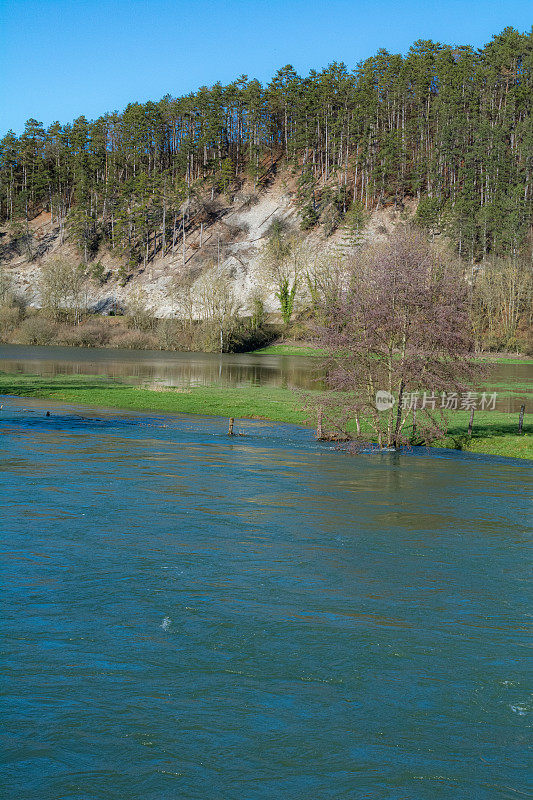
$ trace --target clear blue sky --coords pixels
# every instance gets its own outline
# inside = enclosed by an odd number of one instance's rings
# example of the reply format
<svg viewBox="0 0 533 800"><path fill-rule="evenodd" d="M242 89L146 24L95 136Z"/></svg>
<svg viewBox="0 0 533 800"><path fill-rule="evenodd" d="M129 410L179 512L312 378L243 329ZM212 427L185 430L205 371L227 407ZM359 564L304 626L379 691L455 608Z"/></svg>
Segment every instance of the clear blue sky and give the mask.
<svg viewBox="0 0 533 800"><path fill-rule="evenodd" d="M167 93L176 96L216 82L228 83L242 73L267 81L277 68L291 62L300 73L324 67L333 60L344 61L350 69L381 47L404 53L416 38L480 47L509 24L523 32L532 27L531 0L330 0L109 0L0 0L0 136L10 128L20 133L27 118L34 117L47 125L57 119L64 123L82 114L92 119L107 111L120 110L130 101L158 100Z"/></svg>

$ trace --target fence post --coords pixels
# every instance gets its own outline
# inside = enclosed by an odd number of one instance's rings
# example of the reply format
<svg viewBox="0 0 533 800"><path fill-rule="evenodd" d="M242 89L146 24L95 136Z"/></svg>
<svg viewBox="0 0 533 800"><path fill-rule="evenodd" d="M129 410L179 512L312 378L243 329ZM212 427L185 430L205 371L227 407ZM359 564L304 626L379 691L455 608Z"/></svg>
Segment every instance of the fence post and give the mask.
<svg viewBox="0 0 533 800"><path fill-rule="evenodd" d="M519 434L523 433L522 432L523 424L525 409L525 404L522 404L520 408L518 431Z"/></svg>
<svg viewBox="0 0 533 800"><path fill-rule="evenodd" d="M468 436L470 437L472 436L472 432L474 416L474 408L472 408L469 422L468 431Z"/></svg>

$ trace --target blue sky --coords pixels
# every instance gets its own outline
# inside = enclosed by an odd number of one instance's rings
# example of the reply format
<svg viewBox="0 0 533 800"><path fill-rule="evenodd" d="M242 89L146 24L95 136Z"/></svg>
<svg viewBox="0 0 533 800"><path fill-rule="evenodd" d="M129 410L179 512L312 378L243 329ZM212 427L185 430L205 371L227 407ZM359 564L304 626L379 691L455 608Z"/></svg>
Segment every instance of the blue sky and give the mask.
<svg viewBox="0 0 533 800"><path fill-rule="evenodd" d="M20 133L27 118L34 117L47 125L57 119L65 123L82 114L92 119L107 111L120 110L130 101L159 100L164 94L180 95L215 82L227 83L243 73L267 81L277 68L291 62L300 73L324 67L333 60L343 61L351 68L382 46L393 52L405 52L416 38L480 47L509 24L522 31L530 30L532 19L530 0L487 0L471 2L456 0L328 0L187 0L0 0L0 136L10 128Z"/></svg>

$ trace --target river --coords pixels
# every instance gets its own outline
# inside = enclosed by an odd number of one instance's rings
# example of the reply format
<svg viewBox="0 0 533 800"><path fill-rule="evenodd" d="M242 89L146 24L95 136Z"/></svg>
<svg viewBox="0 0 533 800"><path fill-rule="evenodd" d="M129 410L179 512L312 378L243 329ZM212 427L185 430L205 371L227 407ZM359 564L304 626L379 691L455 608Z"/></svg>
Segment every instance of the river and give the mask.
<svg viewBox="0 0 533 800"><path fill-rule="evenodd" d="M375 800L492 800L531 796L525 746L532 708L528 684L530 533L530 463L447 451L347 456L300 428L256 422L239 422L240 437L227 438L223 420L205 418L113 413L3 397L0 426L2 484L3 640L3 797L23 800Z"/></svg>

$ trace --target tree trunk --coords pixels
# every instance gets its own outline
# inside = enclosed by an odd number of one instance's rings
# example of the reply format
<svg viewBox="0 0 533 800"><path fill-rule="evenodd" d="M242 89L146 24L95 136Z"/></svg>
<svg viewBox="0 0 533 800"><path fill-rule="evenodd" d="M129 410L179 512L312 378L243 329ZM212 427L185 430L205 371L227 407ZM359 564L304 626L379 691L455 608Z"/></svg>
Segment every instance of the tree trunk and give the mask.
<svg viewBox="0 0 533 800"><path fill-rule="evenodd" d="M400 387L398 399L398 406L396 420L395 430L392 445L396 448L398 443L398 439L401 425L401 420L402 402L404 387L404 383L403 378L400 383Z"/></svg>

